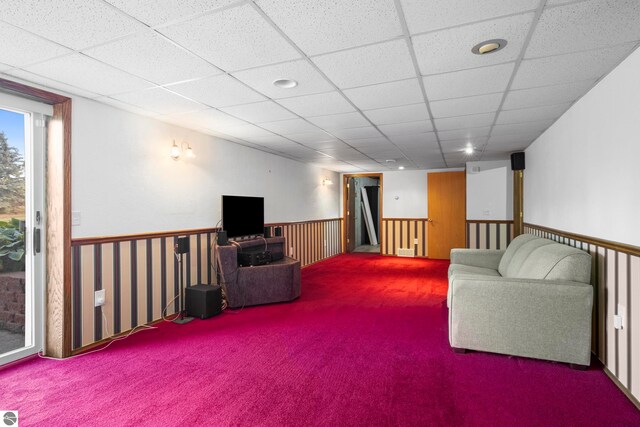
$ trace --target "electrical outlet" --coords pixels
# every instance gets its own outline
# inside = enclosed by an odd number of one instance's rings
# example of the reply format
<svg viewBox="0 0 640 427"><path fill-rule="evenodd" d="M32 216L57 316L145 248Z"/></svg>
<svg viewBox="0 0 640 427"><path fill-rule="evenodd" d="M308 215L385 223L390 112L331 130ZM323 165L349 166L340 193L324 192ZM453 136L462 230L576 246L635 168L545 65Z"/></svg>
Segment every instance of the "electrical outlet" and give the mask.
<svg viewBox="0 0 640 427"><path fill-rule="evenodd" d="M73 212L72 213L72 226L79 226L81 223L81 215L79 211L75 211Z"/></svg>
<svg viewBox="0 0 640 427"><path fill-rule="evenodd" d="M483 210L483 216L488 217L491 215L491 211L489 210Z"/></svg>
<svg viewBox="0 0 640 427"><path fill-rule="evenodd" d="M94 305L96 307L97 307L105 305L105 300L106 294L104 289L96 291L95 290Z"/></svg>
<svg viewBox="0 0 640 427"><path fill-rule="evenodd" d="M620 330L620 329L624 329L625 313L626 310L625 307L618 303L617 308L617 313L614 317L614 328Z"/></svg>

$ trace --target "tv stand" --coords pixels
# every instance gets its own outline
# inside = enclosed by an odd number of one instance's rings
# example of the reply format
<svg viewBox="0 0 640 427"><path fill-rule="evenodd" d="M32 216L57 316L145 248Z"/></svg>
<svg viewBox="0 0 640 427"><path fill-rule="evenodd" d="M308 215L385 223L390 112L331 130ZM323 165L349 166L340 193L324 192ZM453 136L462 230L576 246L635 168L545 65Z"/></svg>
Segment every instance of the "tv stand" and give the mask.
<svg viewBox="0 0 640 427"><path fill-rule="evenodd" d="M300 296L300 261L285 256L286 241L284 237L263 238L244 241L239 241L232 245L216 247L216 256L218 263L218 283L224 288L229 307L234 308L294 300ZM270 251L273 258L279 257L279 259L264 265L250 266L243 267L238 264L238 251Z"/></svg>

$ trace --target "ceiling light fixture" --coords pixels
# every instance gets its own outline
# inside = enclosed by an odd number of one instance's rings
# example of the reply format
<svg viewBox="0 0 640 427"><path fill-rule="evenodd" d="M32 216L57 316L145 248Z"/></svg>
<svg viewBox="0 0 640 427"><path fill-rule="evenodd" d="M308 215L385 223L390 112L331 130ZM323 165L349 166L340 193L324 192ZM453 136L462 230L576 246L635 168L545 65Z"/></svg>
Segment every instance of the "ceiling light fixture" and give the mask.
<svg viewBox="0 0 640 427"><path fill-rule="evenodd" d="M474 150L473 146L469 146L471 145L467 146L464 150L465 153L469 155L473 154Z"/></svg>
<svg viewBox="0 0 640 427"><path fill-rule="evenodd" d="M507 45L507 41L503 39L490 39L492 40L487 40L477 44L470 50L475 54L479 55L483 55L496 52L502 49Z"/></svg>
<svg viewBox="0 0 640 427"><path fill-rule="evenodd" d="M399 170L403 170L406 168L403 166L399 166L398 168Z"/></svg>
<svg viewBox="0 0 640 427"><path fill-rule="evenodd" d="M273 85L279 88L287 89L291 89L296 87L298 84L298 82L294 80L290 79L278 79L274 81L273 80Z"/></svg>

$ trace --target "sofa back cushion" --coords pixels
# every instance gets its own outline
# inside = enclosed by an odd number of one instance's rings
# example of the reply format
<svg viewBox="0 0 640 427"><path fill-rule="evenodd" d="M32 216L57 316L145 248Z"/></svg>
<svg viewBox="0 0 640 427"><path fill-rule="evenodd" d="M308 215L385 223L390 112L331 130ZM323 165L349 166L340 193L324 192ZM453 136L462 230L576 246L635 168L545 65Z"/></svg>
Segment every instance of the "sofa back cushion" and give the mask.
<svg viewBox="0 0 640 427"><path fill-rule="evenodd" d="M580 282L589 284L591 275L591 256L584 251L562 244L556 243L546 239L540 239L550 243L548 244L539 246L530 252L528 256L523 262L518 271L513 277L517 278L530 279L565 280Z"/></svg>
<svg viewBox="0 0 640 427"><path fill-rule="evenodd" d="M508 246L503 256L500 261L498 270L502 276L509 277L507 274L507 270L516 252L526 243L532 240L540 238L531 234L521 234L512 240Z"/></svg>

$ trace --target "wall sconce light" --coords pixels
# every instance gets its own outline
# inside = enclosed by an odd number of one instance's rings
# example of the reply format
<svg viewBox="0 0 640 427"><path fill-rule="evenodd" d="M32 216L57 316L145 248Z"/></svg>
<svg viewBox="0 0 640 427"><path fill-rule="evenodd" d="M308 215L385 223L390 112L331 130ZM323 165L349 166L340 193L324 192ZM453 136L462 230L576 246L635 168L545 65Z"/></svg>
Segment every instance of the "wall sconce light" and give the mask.
<svg viewBox="0 0 640 427"><path fill-rule="evenodd" d="M327 177L324 177L322 181L322 184L323 186L332 185L333 183L331 179Z"/></svg>
<svg viewBox="0 0 640 427"><path fill-rule="evenodd" d="M178 160L184 152L187 158L195 158L195 154L189 144L182 141L179 147L173 139L173 145L170 152L170 157L174 160ZM186 144L186 149L184 148Z"/></svg>

